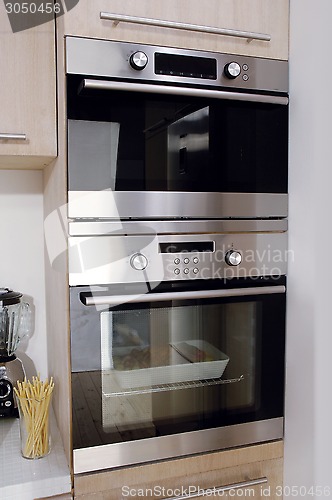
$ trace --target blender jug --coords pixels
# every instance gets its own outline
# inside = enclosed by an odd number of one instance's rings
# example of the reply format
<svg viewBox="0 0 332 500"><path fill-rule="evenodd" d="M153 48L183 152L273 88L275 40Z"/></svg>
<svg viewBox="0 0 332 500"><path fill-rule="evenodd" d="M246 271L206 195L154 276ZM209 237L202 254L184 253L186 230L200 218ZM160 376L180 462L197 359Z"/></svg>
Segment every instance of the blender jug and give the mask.
<svg viewBox="0 0 332 500"><path fill-rule="evenodd" d="M7 288L0 288L0 416L17 416L17 406L13 388L14 388L18 381L23 381L25 377L25 372L22 362L16 357L15 352L21 339L28 333L29 324L30 308L29 304L21 302L22 294L11 290Z"/></svg>

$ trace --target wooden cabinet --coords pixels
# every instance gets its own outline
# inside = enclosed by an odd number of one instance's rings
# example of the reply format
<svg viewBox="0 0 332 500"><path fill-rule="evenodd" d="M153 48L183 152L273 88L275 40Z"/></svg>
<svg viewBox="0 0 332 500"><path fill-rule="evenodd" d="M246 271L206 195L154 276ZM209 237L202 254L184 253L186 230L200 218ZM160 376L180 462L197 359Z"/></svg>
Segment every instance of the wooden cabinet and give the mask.
<svg viewBox="0 0 332 500"><path fill-rule="evenodd" d="M63 494L50 497L40 498L34 500L70 500L74 497L72 495L68 493L69 494Z"/></svg>
<svg viewBox="0 0 332 500"><path fill-rule="evenodd" d="M0 168L42 168L49 163L57 154L56 139L56 90L54 22L49 22L43 25L20 32L13 33L3 3L0 9L0 64L1 82L0 105Z"/></svg>
<svg viewBox="0 0 332 500"><path fill-rule="evenodd" d="M67 203L66 167L67 149L66 145L65 58L64 36L68 35L197 49L283 59L288 59L288 0L209 0L208 5L200 0L95 0L80 0L72 9L57 19L58 44L57 48L58 82L59 157L45 169L45 189L44 198L45 216ZM160 485L171 489L193 485L206 489L260 478L266 476L269 483L254 486L256 495L265 487L270 487L272 492L282 484L282 442L213 453L124 469L77 476L74 480L76 498L119 500L122 496L121 488L125 485L134 488L148 487L153 488L157 480ZM69 463L72 459L71 440L71 394L69 356L69 304L66 258L61 271L53 269L50 263L46 261L46 275L48 320L47 327L50 371L61 389L54 394L54 407ZM271 42L253 40L249 44L247 39L161 27L124 23L114 26L112 21L100 19L100 12L107 12L223 28L271 34ZM269 498L278 498L272 493Z"/></svg>
<svg viewBox="0 0 332 500"><path fill-rule="evenodd" d="M236 496L276 499L280 497L283 478L283 445L281 441L272 443L207 454L126 469L80 476L74 478L74 492L77 499L91 498L91 494L97 500L116 500L127 497L132 498L168 498L196 492L202 490L202 495L196 498L218 497L222 496L228 498ZM230 491L213 495L214 488L218 488L231 485ZM255 485L254 480L263 480L266 477L266 481ZM239 483L247 483L242 489Z"/></svg>
<svg viewBox="0 0 332 500"><path fill-rule="evenodd" d="M87 0L81 0L77 6L58 19L60 29L64 34L143 43L177 47L188 48L281 59L288 59L288 20L289 0L209 0L208 5L200 0L143 0L139 2L135 0L98 0L94 2ZM121 22L116 27L113 21L100 19L101 12L169 21L234 30L267 34L271 36L271 41L253 40L249 42L247 37L240 38L216 34L203 33L171 28Z"/></svg>

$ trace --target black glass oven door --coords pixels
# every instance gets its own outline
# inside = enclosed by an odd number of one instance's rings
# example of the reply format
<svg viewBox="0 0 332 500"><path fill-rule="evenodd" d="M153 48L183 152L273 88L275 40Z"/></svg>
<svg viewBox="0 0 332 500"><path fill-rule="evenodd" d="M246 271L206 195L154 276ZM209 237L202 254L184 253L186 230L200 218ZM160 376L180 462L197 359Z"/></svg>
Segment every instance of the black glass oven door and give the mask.
<svg viewBox="0 0 332 500"><path fill-rule="evenodd" d="M120 192L141 191L199 192L212 193L287 193L288 137L288 105L238 101L182 96L114 91L87 91L78 94L77 90L81 77L68 76L68 141L69 191L95 191L109 189Z"/></svg>
<svg viewBox="0 0 332 500"><path fill-rule="evenodd" d="M71 289L72 309L72 343L74 448L174 434L184 432L221 427L283 416L284 381L285 286L275 284L266 288L253 286L246 289L221 290L220 297L217 290L193 296L178 291L164 300L162 292L149 294L113 308L103 302L105 297L75 288ZM93 432L86 433L87 423L86 416L91 413ZM97 308L80 303L75 311L75 302L79 298L86 304L93 304L96 297ZM85 311L83 318L78 312L79 308ZM99 330L93 335L92 325ZM86 409L82 419L82 404Z"/></svg>

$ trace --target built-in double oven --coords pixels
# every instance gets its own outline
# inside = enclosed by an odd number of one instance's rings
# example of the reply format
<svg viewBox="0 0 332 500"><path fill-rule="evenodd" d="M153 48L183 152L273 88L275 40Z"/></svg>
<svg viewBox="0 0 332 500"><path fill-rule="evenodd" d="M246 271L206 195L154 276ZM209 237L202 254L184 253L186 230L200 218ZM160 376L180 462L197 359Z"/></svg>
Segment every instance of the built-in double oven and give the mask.
<svg viewBox="0 0 332 500"><path fill-rule="evenodd" d="M286 62L220 54L70 37L66 39L68 135L68 167L69 265L74 473L118 467L283 438L285 326L287 260L291 255L287 248L288 70Z"/></svg>

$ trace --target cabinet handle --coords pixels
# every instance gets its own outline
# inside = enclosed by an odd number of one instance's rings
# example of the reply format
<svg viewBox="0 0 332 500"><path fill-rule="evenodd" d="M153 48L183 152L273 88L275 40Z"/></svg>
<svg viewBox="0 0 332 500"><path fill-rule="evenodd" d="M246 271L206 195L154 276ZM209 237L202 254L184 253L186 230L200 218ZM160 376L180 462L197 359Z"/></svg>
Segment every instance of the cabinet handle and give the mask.
<svg viewBox="0 0 332 500"><path fill-rule="evenodd" d="M0 139L7 140L21 140L23 141L27 140L26 134L8 133L0 133Z"/></svg>
<svg viewBox="0 0 332 500"><path fill-rule="evenodd" d="M265 476L261 478L247 481L223 486L219 487L215 487L204 489L200 489L196 491L192 494L182 496L172 497L165 498L165 500L187 500L207 495L207 496L211 496L212 491L214 495L232 490L251 487L257 485L264 484L268 482L268 480Z"/></svg>
<svg viewBox="0 0 332 500"><path fill-rule="evenodd" d="M121 22L133 23L138 24L170 28L198 32L244 38L248 38L248 41L254 40L269 41L271 40L271 35L267 34L252 32L219 28L207 26L184 23L178 22L147 18L116 14L105 12L100 12L100 19L105 20L113 20L116 27Z"/></svg>

